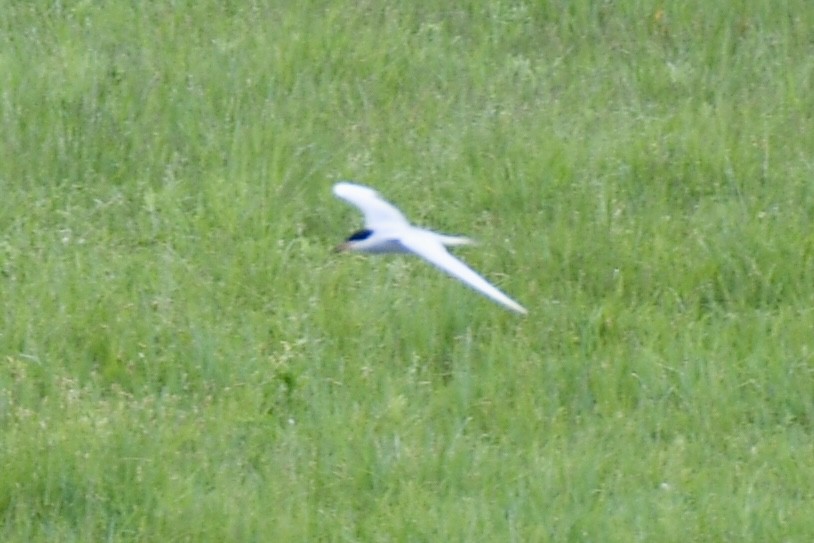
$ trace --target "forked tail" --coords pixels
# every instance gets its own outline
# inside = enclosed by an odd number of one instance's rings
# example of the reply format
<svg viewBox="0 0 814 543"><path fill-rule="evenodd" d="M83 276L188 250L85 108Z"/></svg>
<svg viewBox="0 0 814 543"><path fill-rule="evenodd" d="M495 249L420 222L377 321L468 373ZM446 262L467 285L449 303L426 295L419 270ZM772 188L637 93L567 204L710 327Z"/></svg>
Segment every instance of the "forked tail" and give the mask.
<svg viewBox="0 0 814 543"><path fill-rule="evenodd" d="M438 238L441 243L445 246L455 246L475 244L474 240L466 237L442 235L438 234Z"/></svg>

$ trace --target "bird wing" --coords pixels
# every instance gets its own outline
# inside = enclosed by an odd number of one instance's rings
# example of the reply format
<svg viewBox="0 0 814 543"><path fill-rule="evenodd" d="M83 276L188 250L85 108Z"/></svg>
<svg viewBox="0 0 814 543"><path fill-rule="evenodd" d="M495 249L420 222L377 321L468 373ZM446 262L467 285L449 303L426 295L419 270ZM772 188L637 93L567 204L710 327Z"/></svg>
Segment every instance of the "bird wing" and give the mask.
<svg viewBox="0 0 814 543"><path fill-rule="evenodd" d="M334 195L358 208L364 215L366 228L378 229L384 226L405 226L409 225L408 221L397 208L385 200L373 189L357 184L346 182L341 182L334 185L333 190Z"/></svg>
<svg viewBox="0 0 814 543"><path fill-rule="evenodd" d="M401 236L399 241L405 248L426 260L451 276L463 282L475 290L508 308L519 313L526 314L527 310L514 301L461 261L448 252L443 245L425 233L418 230L413 231Z"/></svg>

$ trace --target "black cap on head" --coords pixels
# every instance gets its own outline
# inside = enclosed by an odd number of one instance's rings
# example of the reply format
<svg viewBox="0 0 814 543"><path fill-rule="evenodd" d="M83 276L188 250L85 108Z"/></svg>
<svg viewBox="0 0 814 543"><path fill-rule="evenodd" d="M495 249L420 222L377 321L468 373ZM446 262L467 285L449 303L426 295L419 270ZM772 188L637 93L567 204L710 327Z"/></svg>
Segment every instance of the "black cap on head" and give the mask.
<svg viewBox="0 0 814 543"><path fill-rule="evenodd" d="M373 234L372 230L366 229L361 230L357 231L352 234L347 238L346 242L356 241L360 241L368 238Z"/></svg>

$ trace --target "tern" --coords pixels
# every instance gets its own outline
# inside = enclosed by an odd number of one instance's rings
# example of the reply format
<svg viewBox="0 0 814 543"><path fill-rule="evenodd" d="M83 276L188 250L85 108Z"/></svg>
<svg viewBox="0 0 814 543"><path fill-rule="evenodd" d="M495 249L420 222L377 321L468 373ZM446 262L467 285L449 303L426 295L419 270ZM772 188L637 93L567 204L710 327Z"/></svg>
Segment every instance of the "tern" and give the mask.
<svg viewBox="0 0 814 543"><path fill-rule="evenodd" d="M364 216L364 228L355 232L336 248L337 251L356 251L366 253L411 253L420 257L494 301L515 312L526 314L527 310L491 284L480 275L447 251L446 247L470 244L473 241L465 237L445 235L411 225L400 210L382 198L377 191L365 186L348 182L339 182L332 187L334 195L358 208Z"/></svg>

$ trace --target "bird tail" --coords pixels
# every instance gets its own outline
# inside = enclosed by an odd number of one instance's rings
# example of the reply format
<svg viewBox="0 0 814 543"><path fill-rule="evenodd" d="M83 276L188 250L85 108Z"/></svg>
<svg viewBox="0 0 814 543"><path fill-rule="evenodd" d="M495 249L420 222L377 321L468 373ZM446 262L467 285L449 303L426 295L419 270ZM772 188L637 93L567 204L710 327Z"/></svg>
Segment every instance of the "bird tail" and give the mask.
<svg viewBox="0 0 814 543"><path fill-rule="evenodd" d="M476 243L471 239L466 237L454 236L442 235L438 234L438 240L445 246L453 246L468 245Z"/></svg>

